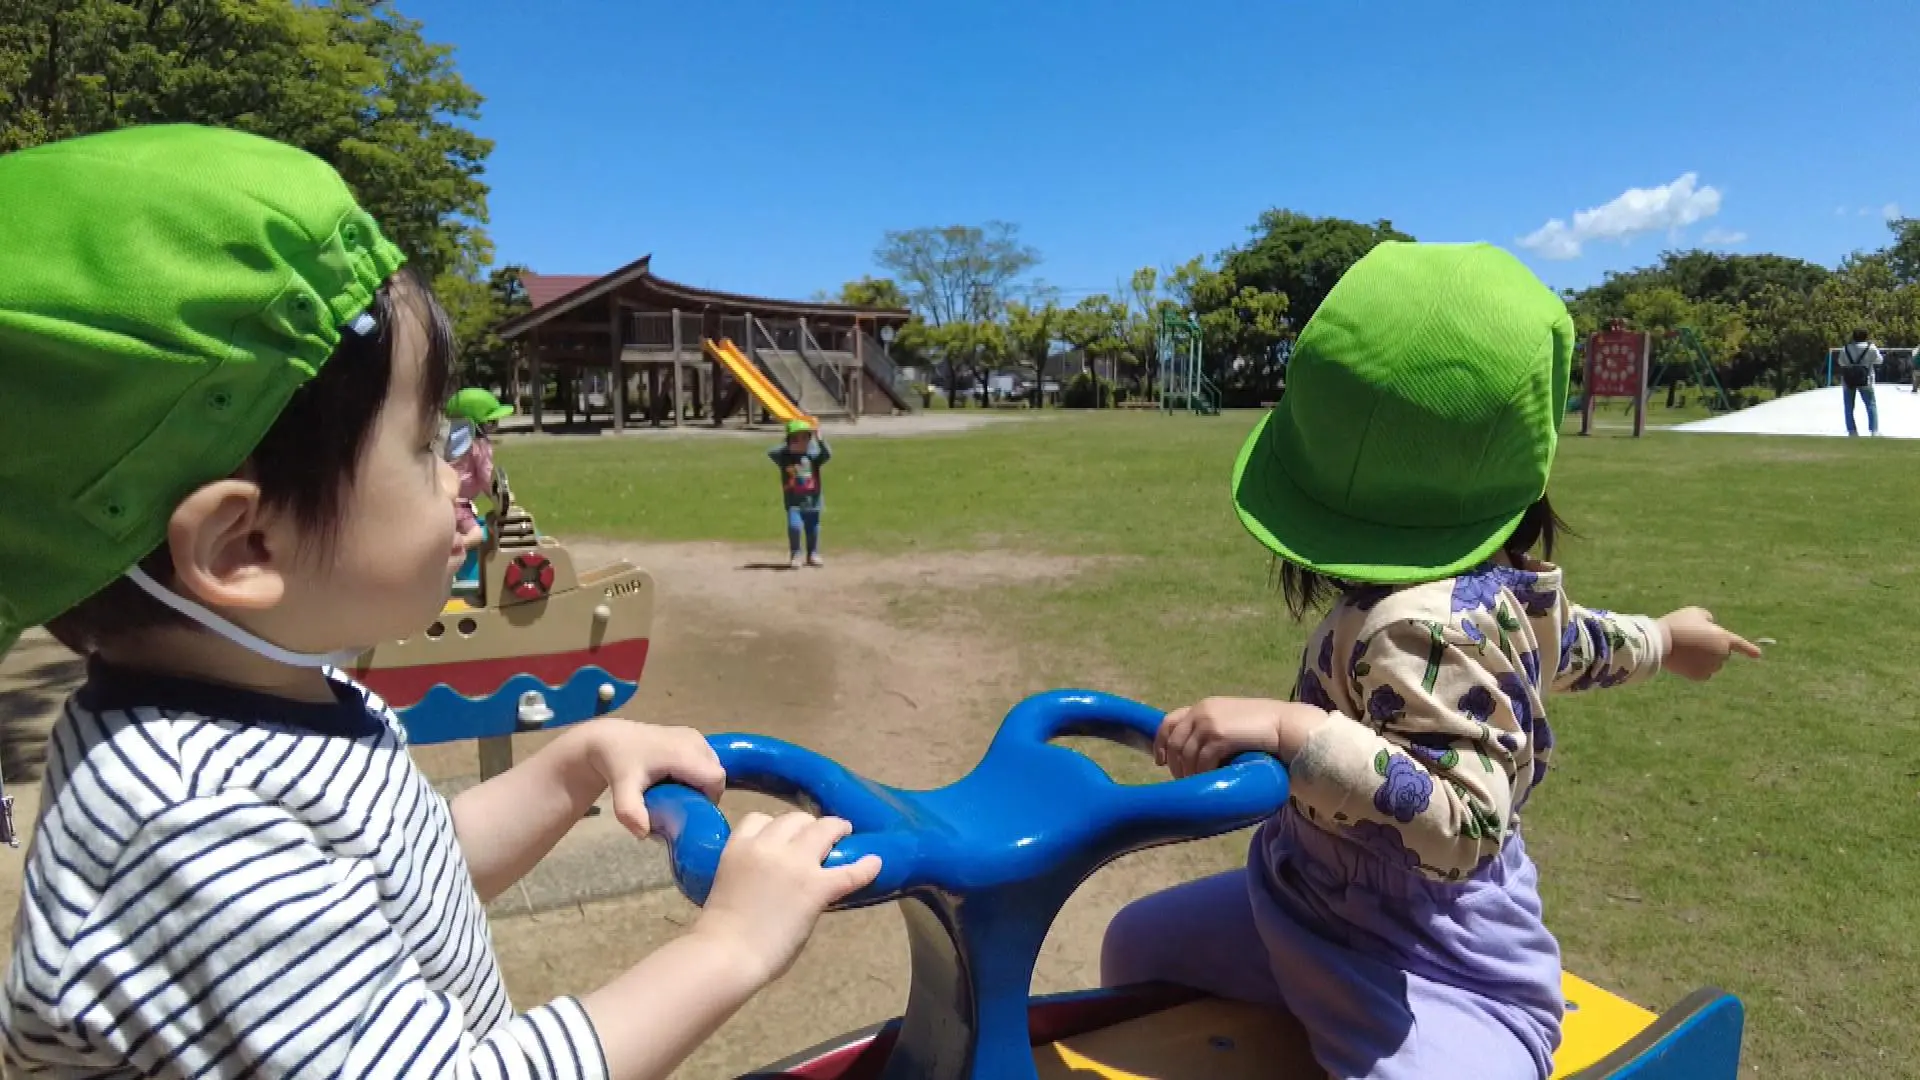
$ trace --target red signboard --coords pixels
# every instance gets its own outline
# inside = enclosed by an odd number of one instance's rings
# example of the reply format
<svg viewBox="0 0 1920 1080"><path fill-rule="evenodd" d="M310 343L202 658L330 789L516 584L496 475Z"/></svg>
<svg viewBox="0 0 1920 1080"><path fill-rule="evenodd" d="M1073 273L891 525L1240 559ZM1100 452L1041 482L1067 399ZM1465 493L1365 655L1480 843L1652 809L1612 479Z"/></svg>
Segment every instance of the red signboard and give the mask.
<svg viewBox="0 0 1920 1080"><path fill-rule="evenodd" d="M1610 330L1595 334L1591 339L1587 353L1585 381L1589 396L1638 398L1644 390L1645 382L1646 334L1622 330Z"/></svg>
<svg viewBox="0 0 1920 1080"><path fill-rule="evenodd" d="M1650 351L1650 341L1647 334L1623 329L1616 325L1595 334L1589 340L1585 358L1582 435L1590 432L1594 401L1599 397L1630 398L1635 402L1634 436L1643 434Z"/></svg>

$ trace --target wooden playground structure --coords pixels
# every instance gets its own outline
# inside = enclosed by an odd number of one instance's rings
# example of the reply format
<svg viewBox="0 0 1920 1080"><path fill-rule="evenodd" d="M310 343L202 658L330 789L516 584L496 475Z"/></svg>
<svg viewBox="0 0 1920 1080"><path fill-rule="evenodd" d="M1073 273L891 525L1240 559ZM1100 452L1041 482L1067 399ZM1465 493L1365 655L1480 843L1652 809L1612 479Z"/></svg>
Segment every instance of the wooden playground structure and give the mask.
<svg viewBox="0 0 1920 1080"><path fill-rule="evenodd" d="M696 288L664 279L651 272L650 256L602 276L523 274L522 282L534 307L495 329L502 339L522 343L529 384L540 395L550 372L559 375L561 410L571 426L584 385L603 386L613 429L633 423L681 425L698 419L718 426L731 416L776 420L785 412L853 421L860 416L911 410L913 398L906 379L882 343L910 319L909 311L763 298ZM544 430L543 408L528 408L534 431Z"/></svg>

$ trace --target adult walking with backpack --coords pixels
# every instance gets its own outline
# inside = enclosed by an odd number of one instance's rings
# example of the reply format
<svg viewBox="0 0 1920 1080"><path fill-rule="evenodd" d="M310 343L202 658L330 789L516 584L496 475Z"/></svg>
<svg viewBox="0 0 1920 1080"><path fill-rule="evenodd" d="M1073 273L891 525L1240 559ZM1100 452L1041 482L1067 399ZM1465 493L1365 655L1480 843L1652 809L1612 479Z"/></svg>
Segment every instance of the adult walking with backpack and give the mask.
<svg viewBox="0 0 1920 1080"><path fill-rule="evenodd" d="M1857 436L1854 411L1856 395L1864 399L1870 436L1878 436L1878 417L1874 383L1883 360L1881 352L1871 341L1867 329L1855 330L1851 342L1840 349L1839 365L1843 386L1846 431L1849 437Z"/></svg>

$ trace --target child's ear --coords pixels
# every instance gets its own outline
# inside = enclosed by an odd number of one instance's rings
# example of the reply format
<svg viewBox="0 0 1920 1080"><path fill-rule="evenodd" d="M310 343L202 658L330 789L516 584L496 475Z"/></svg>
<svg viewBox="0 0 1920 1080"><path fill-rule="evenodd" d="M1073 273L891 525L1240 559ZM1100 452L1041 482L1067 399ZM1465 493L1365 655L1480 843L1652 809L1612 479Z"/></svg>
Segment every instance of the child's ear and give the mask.
<svg viewBox="0 0 1920 1080"><path fill-rule="evenodd" d="M174 588L214 609L266 609L278 604L285 594L297 538L289 533L282 515L267 513L258 485L246 479L228 478L198 488L178 505L168 523L168 546L173 558Z"/></svg>

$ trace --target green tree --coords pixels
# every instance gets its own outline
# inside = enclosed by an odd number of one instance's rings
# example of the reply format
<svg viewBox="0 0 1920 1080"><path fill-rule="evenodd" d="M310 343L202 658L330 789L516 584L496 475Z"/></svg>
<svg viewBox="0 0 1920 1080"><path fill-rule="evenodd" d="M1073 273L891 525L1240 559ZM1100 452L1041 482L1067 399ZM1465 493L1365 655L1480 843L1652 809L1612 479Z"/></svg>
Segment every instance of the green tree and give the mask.
<svg viewBox="0 0 1920 1080"><path fill-rule="evenodd" d="M1020 241L1017 225L993 220L981 226L952 225L886 232L874 255L876 264L888 271L910 307L926 325L920 339L928 353L939 358L947 367L949 400L958 403L963 382L971 388L1004 352L1004 334L998 324L1009 301L1027 295L1034 287L1025 277L1041 261L1038 252Z"/></svg>
<svg viewBox="0 0 1920 1080"><path fill-rule="evenodd" d="M1044 403L1045 364L1060 336L1065 321L1063 312L1052 300L1035 305L1013 300L1008 305L1005 323L1005 338L1009 360L1031 374L1033 381L1031 403L1036 409Z"/></svg>
<svg viewBox="0 0 1920 1080"><path fill-rule="evenodd" d="M1126 354L1128 311L1124 304L1105 294L1096 294L1083 298L1071 308L1063 311L1055 333L1059 339L1081 353L1090 365L1098 361L1118 361Z"/></svg>
<svg viewBox="0 0 1920 1080"><path fill-rule="evenodd" d="M1414 240L1384 220L1367 224L1336 218L1318 218L1275 208L1264 213L1250 231L1254 236L1248 243L1221 255L1220 271L1231 279L1232 290L1218 299L1222 306L1248 288L1260 292L1285 295L1289 316L1297 327L1310 319L1334 284L1352 265L1380 242Z"/></svg>
<svg viewBox="0 0 1920 1080"><path fill-rule="evenodd" d="M1223 301L1199 317L1205 353L1218 358L1224 404L1245 407L1272 399L1283 382L1285 366L1285 347L1293 338L1288 315L1289 299L1285 294L1244 287L1235 288L1232 279L1222 275L1208 287L1220 289Z"/></svg>
<svg viewBox="0 0 1920 1080"><path fill-rule="evenodd" d="M1920 284L1920 219L1902 217L1889 222L1889 228L1894 235L1894 241L1886 250L1889 264L1898 283L1904 285Z"/></svg>
<svg viewBox="0 0 1920 1080"><path fill-rule="evenodd" d="M1009 355L1005 329L1000 323L981 320L952 322L937 326L926 326L922 340L928 352L940 358L948 370L948 400L955 408L963 404L965 394L978 394L984 406L986 394L986 375Z"/></svg>
<svg viewBox="0 0 1920 1080"><path fill-rule="evenodd" d="M816 292L816 300L860 307L894 310L912 310L912 305L905 291L891 278L864 276L856 280L846 282L835 292ZM898 364L908 367L919 367L928 363L929 340L925 321L916 313L909 321L897 329L893 341L884 345L892 359Z"/></svg>
<svg viewBox="0 0 1920 1080"><path fill-rule="evenodd" d="M425 41L419 23L400 16L386 0L170 0L13 0L0 23L0 153L78 135L143 124L190 122L250 131L299 146L332 163L386 230L432 281L449 271L476 280L492 256L484 231L487 190L480 173L493 145L464 126L476 116L482 98L455 72L450 48Z"/></svg>
<svg viewBox="0 0 1920 1080"><path fill-rule="evenodd" d="M933 326L987 319L1002 310L1006 301L1020 295L1023 277L1041 261L1038 251L1020 242L1016 224L994 221L981 226L952 225L887 232L874 255L876 263L889 272L911 307Z"/></svg>
<svg viewBox="0 0 1920 1080"><path fill-rule="evenodd" d="M1693 250L1663 252L1656 264L1608 276L1600 285L1567 294L1578 330L1584 337L1616 317L1655 331L1691 326L1702 340L1724 384L1732 391L1761 384L1783 393L1801 387L1823 370L1826 347L1845 338L1838 325L1885 308L1891 325L1897 277L1884 253L1856 257L1838 272L1802 260L1774 255L1737 255ZM1683 363L1677 344L1663 341L1659 361ZM1676 378L1682 368L1665 369Z"/></svg>
<svg viewBox="0 0 1920 1080"><path fill-rule="evenodd" d="M516 390L518 348L515 343L504 341L493 332L498 325L531 309L531 304L520 278L525 268L511 265L494 269L484 281L456 274L444 274L436 289L447 310L458 340L463 343L461 374L464 380Z"/></svg>
<svg viewBox="0 0 1920 1080"><path fill-rule="evenodd" d="M859 307L889 309L911 309L911 302L898 283L890 278L863 277L843 284L837 294L829 299L839 303Z"/></svg>
<svg viewBox="0 0 1920 1080"><path fill-rule="evenodd" d="M1287 294L1240 285L1229 271L1210 269L1204 259L1197 257L1171 270L1164 289L1178 309L1197 313L1208 368L1220 382L1224 404L1253 405L1272 399L1279 389L1284 368L1285 346L1292 336Z"/></svg>

